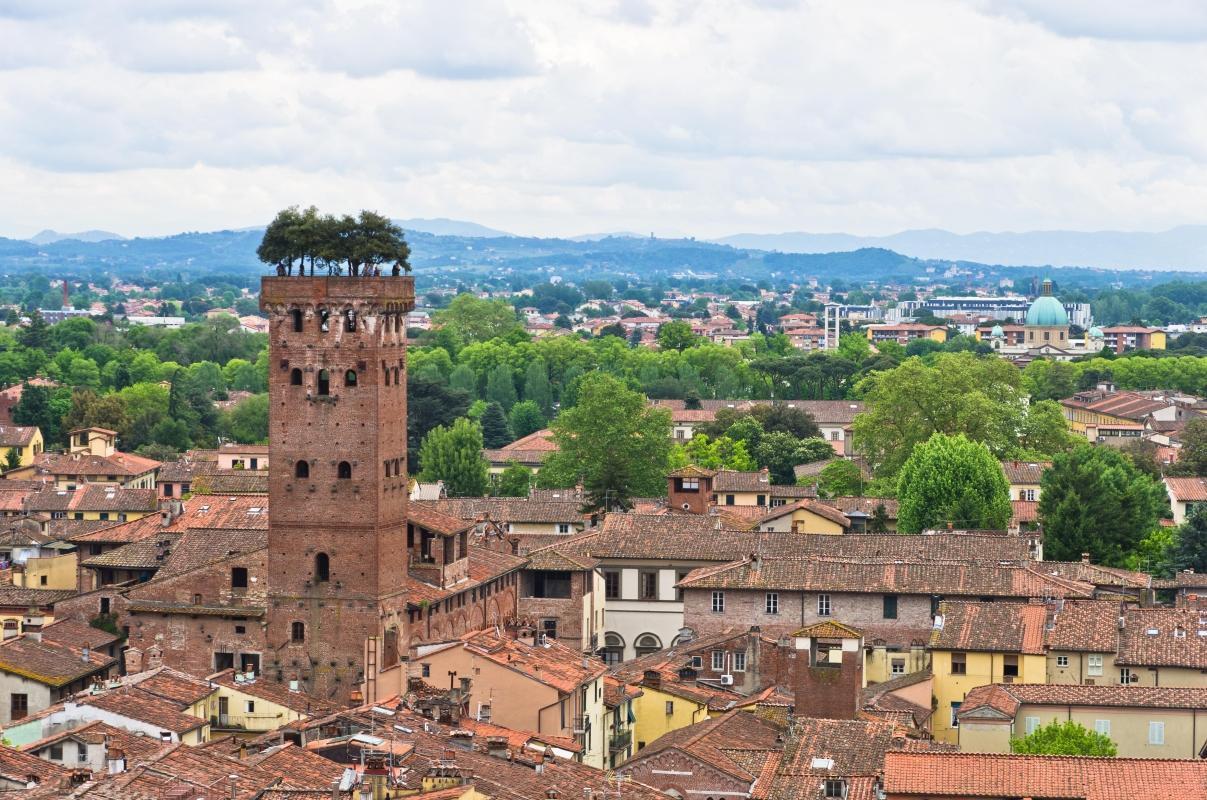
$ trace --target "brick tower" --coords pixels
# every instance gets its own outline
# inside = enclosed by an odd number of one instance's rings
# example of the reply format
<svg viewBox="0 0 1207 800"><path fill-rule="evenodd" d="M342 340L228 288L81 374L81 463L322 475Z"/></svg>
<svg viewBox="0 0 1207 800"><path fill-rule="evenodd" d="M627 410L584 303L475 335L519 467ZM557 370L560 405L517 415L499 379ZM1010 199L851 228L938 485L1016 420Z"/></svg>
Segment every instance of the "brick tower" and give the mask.
<svg viewBox="0 0 1207 800"><path fill-rule="evenodd" d="M269 375L270 423L267 648L261 663L264 677L284 682L296 680L310 693L339 700L375 697L377 673L397 663L407 572L406 379L404 314L415 305L412 277L283 277L262 278L260 307L270 316Z"/></svg>

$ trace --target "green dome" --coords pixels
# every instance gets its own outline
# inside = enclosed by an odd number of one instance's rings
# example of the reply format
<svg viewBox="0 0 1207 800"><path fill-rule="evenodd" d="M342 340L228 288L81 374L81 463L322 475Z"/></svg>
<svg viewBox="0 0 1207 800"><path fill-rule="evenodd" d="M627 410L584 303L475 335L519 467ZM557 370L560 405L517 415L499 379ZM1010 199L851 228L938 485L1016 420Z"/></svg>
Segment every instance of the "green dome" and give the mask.
<svg viewBox="0 0 1207 800"><path fill-rule="evenodd" d="M1052 288L1050 279L1043 282L1042 294L1034 300L1028 309L1026 316L1026 326L1065 326L1069 324L1068 316L1062 304L1051 294Z"/></svg>
<svg viewBox="0 0 1207 800"><path fill-rule="evenodd" d="M990 332L990 336L994 338L1004 337L1004 332L1003 328L999 325L994 325Z"/></svg>
<svg viewBox="0 0 1207 800"><path fill-rule="evenodd" d="M1101 339L1105 337L1102 331L1099 327L1095 326L1089 329L1088 334L1089 338L1096 339Z"/></svg>

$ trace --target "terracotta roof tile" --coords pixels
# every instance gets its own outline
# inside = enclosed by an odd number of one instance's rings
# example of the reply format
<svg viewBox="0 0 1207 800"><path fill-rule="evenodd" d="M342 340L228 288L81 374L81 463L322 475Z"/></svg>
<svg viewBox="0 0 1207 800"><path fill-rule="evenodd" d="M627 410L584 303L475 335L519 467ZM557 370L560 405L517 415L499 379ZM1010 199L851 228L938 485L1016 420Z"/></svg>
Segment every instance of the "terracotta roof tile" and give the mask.
<svg viewBox="0 0 1207 800"><path fill-rule="evenodd" d="M1190 709L1207 708L1207 688L1141 686L1057 684L995 684L975 688L968 692L960 710L961 716L986 706L1012 718L1021 704L1101 707Z"/></svg>
<svg viewBox="0 0 1207 800"><path fill-rule="evenodd" d="M207 721L180 711L180 704L130 686L123 686L122 688L106 691L100 694L83 696L79 700L80 704L92 706L129 718L145 722L177 734L183 734L206 725Z"/></svg>
<svg viewBox="0 0 1207 800"><path fill-rule="evenodd" d="M0 776L12 783L24 786L31 778L40 784L56 786L60 779L70 774L67 769L27 753L0 744Z"/></svg>
<svg viewBox="0 0 1207 800"><path fill-rule="evenodd" d="M33 426L4 425L0 423L0 447L26 447L31 443L38 428Z"/></svg>
<svg viewBox="0 0 1207 800"><path fill-rule="evenodd" d="M311 716L321 716L333 713L339 708L325 701L302 692L290 691L287 686L273 681L261 680L240 683L235 681L233 668L209 676L207 680L218 685L230 687L254 697L259 697L294 711Z"/></svg>
<svg viewBox="0 0 1207 800"><path fill-rule="evenodd" d="M1123 666L1175 666L1207 670L1207 624L1203 624L1204 613L1198 609L1132 608L1125 611L1125 625L1119 633L1119 646L1115 664Z"/></svg>
<svg viewBox="0 0 1207 800"><path fill-rule="evenodd" d="M1054 613L1051 627L1046 636L1048 648L1052 650L1082 652L1114 653L1118 644L1118 619L1122 612L1120 603L1114 601L1094 600L1066 600Z"/></svg>
<svg viewBox="0 0 1207 800"><path fill-rule="evenodd" d="M585 683L601 676L607 671L605 665L595 660L585 658L582 653L550 639L543 645L526 643L497 633L492 629L464 634L461 638L462 644L477 655L524 674L530 678L550 686L564 693L572 692Z"/></svg>
<svg viewBox="0 0 1207 800"><path fill-rule="evenodd" d="M783 743L776 740L783 734L782 729L747 712L735 709L724 714L668 733L650 743L620 769L622 775L630 765L669 749L675 749L690 756L741 781L753 782L760 774L770 754L783 749ZM753 759L742 758L740 754L754 755Z"/></svg>
<svg viewBox="0 0 1207 800"><path fill-rule="evenodd" d="M35 474L42 474L76 476L102 476L113 475L124 478L135 477L157 469L162 462L129 453L116 453L109 457L75 453L44 453L35 458Z"/></svg>
<svg viewBox="0 0 1207 800"><path fill-rule="evenodd" d="M931 649L1001 652L1044 655L1044 632L1047 608L1041 603L969 602L945 601L940 604L939 614L942 618L942 627L934 629L930 642Z"/></svg>
<svg viewBox="0 0 1207 800"><path fill-rule="evenodd" d="M81 648L53 641L36 641L26 634L0 643L0 670L22 676L52 687L60 687L94 674L101 673L116 664L116 659L97 651L90 651L86 659Z"/></svg>
<svg viewBox="0 0 1207 800"><path fill-rule="evenodd" d="M1012 460L1001 462L1002 468L1009 483L1014 484L1039 484L1044 471L1051 466L1051 462L1045 461L1030 462L1024 461Z"/></svg>
<svg viewBox="0 0 1207 800"><path fill-rule="evenodd" d="M1198 502L1207 500L1207 478L1199 477L1165 477L1165 482L1175 500L1179 502Z"/></svg>

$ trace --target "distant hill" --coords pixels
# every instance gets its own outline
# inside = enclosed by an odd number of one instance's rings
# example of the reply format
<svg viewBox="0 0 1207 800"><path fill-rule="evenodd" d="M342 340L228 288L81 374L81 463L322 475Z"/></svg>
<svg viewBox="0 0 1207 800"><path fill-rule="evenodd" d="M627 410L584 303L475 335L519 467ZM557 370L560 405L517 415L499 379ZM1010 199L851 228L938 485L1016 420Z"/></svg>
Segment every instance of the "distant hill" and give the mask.
<svg viewBox="0 0 1207 800"><path fill-rule="evenodd" d="M473 222L441 218L427 219L419 218L400 220L392 220L406 230L428 233L435 235L481 238L509 237L513 234L490 228Z"/></svg>
<svg viewBox="0 0 1207 800"><path fill-rule="evenodd" d="M63 233L49 229L45 229L27 240L34 244L40 245L53 243L66 240L72 240L92 243L111 240L125 240L123 236L112 232L100 230L89 230L72 233Z"/></svg>
<svg viewBox="0 0 1207 800"><path fill-rule="evenodd" d="M909 230L887 236L865 237L839 233L819 234L800 232L773 234L736 234L715 241L740 248L805 253L819 253L856 250L863 248L883 248L921 259L944 259L1016 266L1036 265L1081 266L1116 269L1207 270L1207 225L1187 225L1160 232L1100 231L1096 232L1050 231L957 234L939 229Z"/></svg>

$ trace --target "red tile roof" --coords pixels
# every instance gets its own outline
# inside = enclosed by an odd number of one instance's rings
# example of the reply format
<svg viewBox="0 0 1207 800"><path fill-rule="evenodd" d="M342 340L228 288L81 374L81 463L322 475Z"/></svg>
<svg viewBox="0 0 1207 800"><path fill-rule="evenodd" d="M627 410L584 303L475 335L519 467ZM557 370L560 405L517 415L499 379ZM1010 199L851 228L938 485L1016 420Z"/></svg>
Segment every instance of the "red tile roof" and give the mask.
<svg viewBox="0 0 1207 800"><path fill-rule="evenodd" d="M968 692L960 709L960 716L987 707L1011 717L1015 715L1020 705L1047 705L1101 707L1185 709L1207 709L1207 688L1105 685L1053 684L994 684L975 688Z"/></svg>
<svg viewBox="0 0 1207 800"><path fill-rule="evenodd" d="M1178 502L1194 502L1207 501L1207 478L1199 477L1165 477L1165 481L1173 498Z"/></svg>
<svg viewBox="0 0 1207 800"><path fill-rule="evenodd" d="M758 777L771 753L783 749L781 728L750 713L735 709L724 714L668 733L650 743L618 770L624 775L632 765L670 749L674 749L741 781L752 782Z"/></svg>
<svg viewBox="0 0 1207 800"><path fill-rule="evenodd" d="M1205 613L1195 608L1134 608L1126 610L1124 627L1119 633L1119 644L1116 660L1116 665L1154 667L1165 666L1207 669L1207 625L1200 623Z"/></svg>
<svg viewBox="0 0 1207 800"><path fill-rule="evenodd" d="M1141 798L1162 798L1166 800L1204 800L1207 796L1207 761L956 753L890 752L885 755L884 788L890 798L918 797L934 800L980 797L1004 798L1025 797L1088 800L1137 800Z"/></svg>
<svg viewBox="0 0 1207 800"><path fill-rule="evenodd" d="M942 619L942 627L933 630L930 642L931 649L964 651L985 651L1043 655L1044 651L1044 632L1047 610L1044 604L1036 603L972 602L945 601L940 604L939 615Z"/></svg>
<svg viewBox="0 0 1207 800"><path fill-rule="evenodd" d="M1114 653L1118 643L1118 619L1122 613L1120 602L1103 600L1066 600L1054 613L1051 627L1046 636L1048 649L1059 651Z"/></svg>
<svg viewBox="0 0 1207 800"><path fill-rule="evenodd" d="M532 679L566 693L574 691L586 683L602 676L607 671L606 666L597 660L587 658L580 652L554 640L548 640L543 644L531 644L499 634L492 629L464 634L460 639L465 647L477 655L525 675Z"/></svg>

